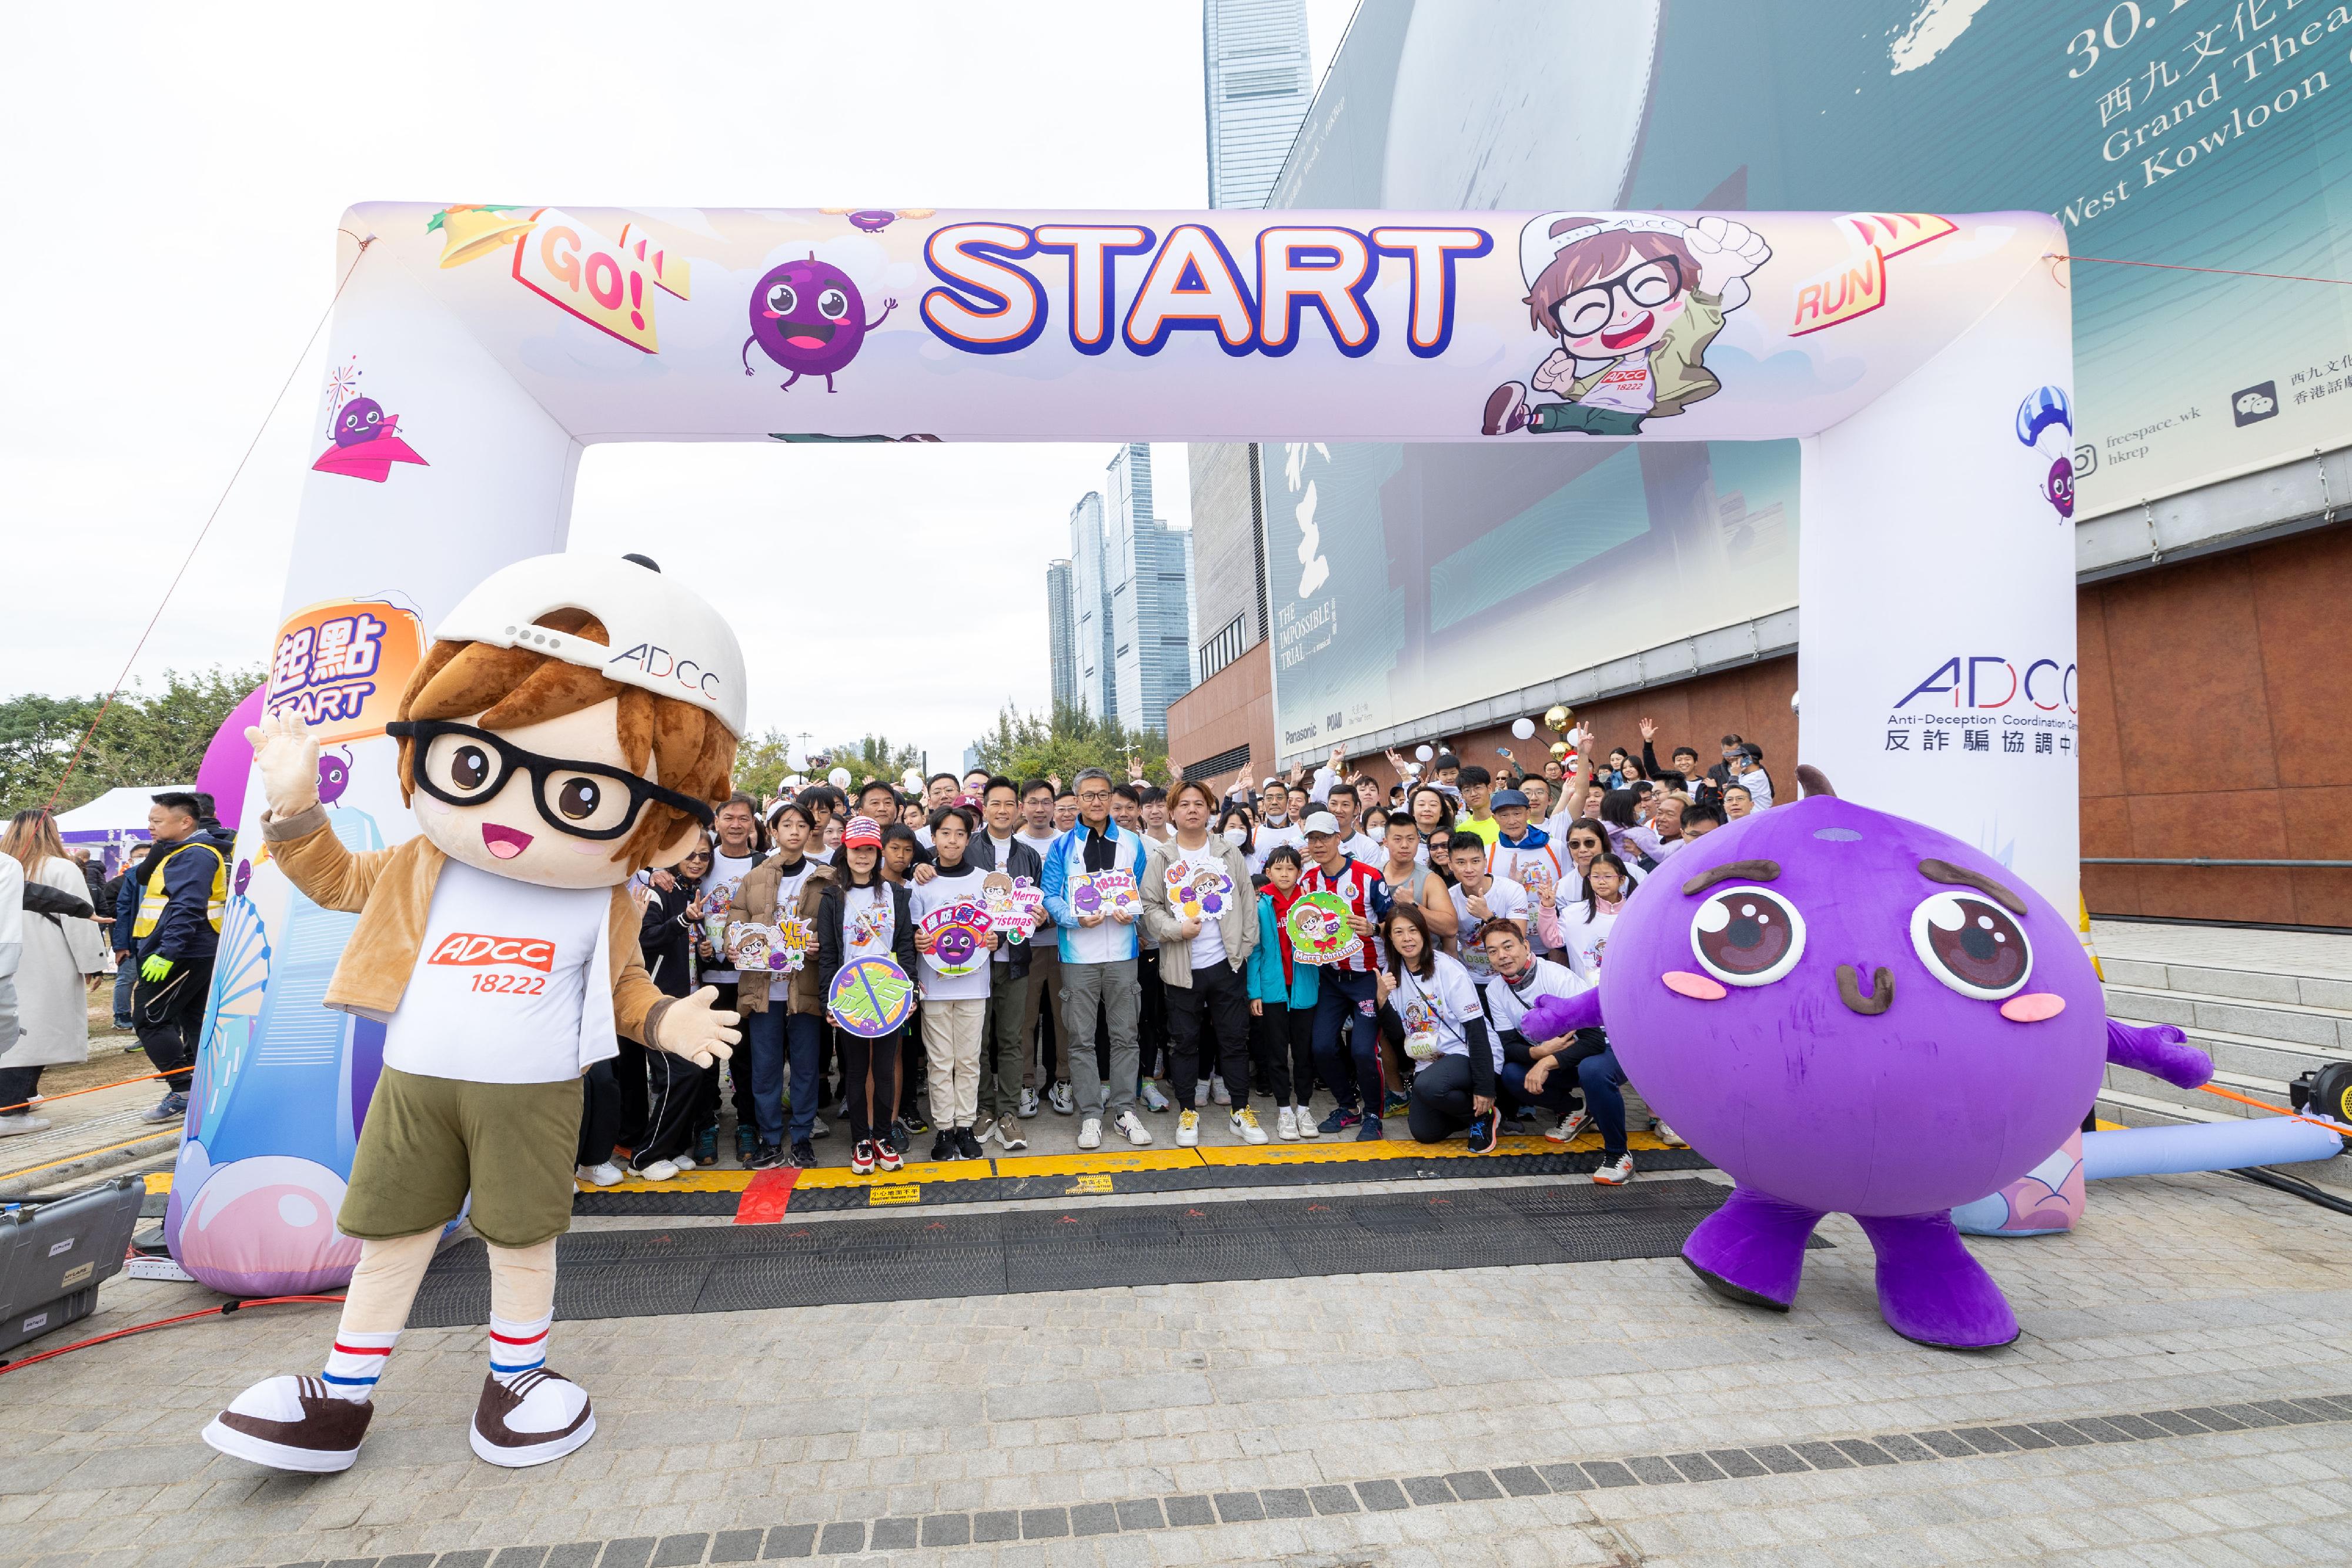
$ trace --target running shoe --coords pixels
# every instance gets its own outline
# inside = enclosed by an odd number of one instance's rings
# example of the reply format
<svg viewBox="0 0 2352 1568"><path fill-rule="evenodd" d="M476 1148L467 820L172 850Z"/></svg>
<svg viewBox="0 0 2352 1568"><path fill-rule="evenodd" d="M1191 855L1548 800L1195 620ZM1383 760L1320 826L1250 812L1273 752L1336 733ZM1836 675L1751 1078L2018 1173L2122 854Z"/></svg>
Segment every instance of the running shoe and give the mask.
<svg viewBox="0 0 2352 1568"><path fill-rule="evenodd" d="M1097 1118L1089 1117L1083 1120L1076 1142L1078 1148L1082 1150L1093 1150L1100 1147L1102 1137L1101 1124Z"/></svg>
<svg viewBox="0 0 2352 1568"><path fill-rule="evenodd" d="M1276 1135L1284 1141L1294 1141L1298 1137L1297 1118L1293 1106L1286 1104L1279 1107L1276 1127Z"/></svg>
<svg viewBox="0 0 2352 1568"><path fill-rule="evenodd" d="M1114 1121L1115 1126L1127 1136L1130 1144L1136 1146L1150 1145L1153 1141L1152 1135L1131 1108L1123 1110Z"/></svg>
<svg viewBox="0 0 2352 1568"><path fill-rule="evenodd" d="M1664 1121L1654 1118L1651 1124L1651 1131L1660 1141L1673 1147L1680 1148L1688 1146L1685 1140L1681 1139Z"/></svg>
<svg viewBox="0 0 2352 1568"><path fill-rule="evenodd" d="M875 1140L875 1150L879 1169L886 1173L900 1171L904 1160L892 1140L885 1138Z"/></svg>
<svg viewBox="0 0 2352 1568"><path fill-rule="evenodd" d="M1028 1148L1027 1140L1020 1130L1016 1120L1007 1118L999 1120L994 1130L995 1136L1000 1145L1008 1151L1019 1151Z"/></svg>
<svg viewBox="0 0 2352 1568"><path fill-rule="evenodd" d="M1409 1113L1410 1095L1401 1092L1391 1090L1385 1093L1382 1114L1384 1118L1402 1116Z"/></svg>
<svg viewBox="0 0 2352 1568"><path fill-rule="evenodd" d="M655 1183L667 1182L677 1175L681 1167L673 1160L665 1158L635 1167L633 1174L639 1179Z"/></svg>
<svg viewBox="0 0 2352 1568"><path fill-rule="evenodd" d="M1293 1108L1297 1137L1311 1140L1319 1136L1322 1130L1315 1121L1307 1105L1304 1103L1298 1103Z"/></svg>
<svg viewBox="0 0 2352 1568"><path fill-rule="evenodd" d="M1197 1146L1198 1139L1199 1113L1190 1108L1180 1113L1175 1138L1176 1145L1180 1147Z"/></svg>
<svg viewBox="0 0 2352 1568"><path fill-rule="evenodd" d="M1166 1113L1173 1103L1156 1080L1146 1080L1141 1091L1141 1097L1148 1109L1156 1113Z"/></svg>
<svg viewBox="0 0 2352 1568"><path fill-rule="evenodd" d="M1357 1126L1364 1119L1359 1111L1349 1107L1338 1106L1318 1124L1318 1131L1326 1134L1337 1134Z"/></svg>
<svg viewBox="0 0 2352 1568"><path fill-rule="evenodd" d="M824 1138L829 1135L830 1129L828 1124L820 1114L812 1118L811 1138Z"/></svg>
<svg viewBox="0 0 2352 1568"><path fill-rule="evenodd" d="M1048 1103L1055 1113L1066 1116L1075 1113L1076 1107L1069 1082L1062 1081L1053 1084L1048 1094Z"/></svg>
<svg viewBox="0 0 2352 1568"><path fill-rule="evenodd" d="M10 1114L0 1114L0 1137L26 1134L47 1130L54 1124L51 1119L33 1114L28 1112Z"/></svg>
<svg viewBox="0 0 2352 1568"><path fill-rule="evenodd" d="M810 1140L803 1139L793 1142L789 1157L789 1162L793 1167L802 1169L814 1168L819 1164Z"/></svg>
<svg viewBox="0 0 2352 1568"><path fill-rule="evenodd" d="M1268 1141L1267 1134L1260 1124L1254 1110L1244 1105L1234 1110L1229 1118L1229 1129L1233 1134L1245 1144L1255 1145L1265 1145Z"/></svg>
<svg viewBox="0 0 2352 1568"><path fill-rule="evenodd" d="M1218 1106L1231 1106L1234 1102L1226 1082L1220 1073L1212 1077L1212 1102Z"/></svg>
<svg viewBox="0 0 2352 1568"><path fill-rule="evenodd" d="M971 1130L975 1137L983 1144L989 1141L995 1128L997 1118L983 1111L978 1116Z"/></svg>
<svg viewBox="0 0 2352 1568"><path fill-rule="evenodd" d="M863 1140L855 1144L851 1162L852 1174L863 1176L872 1174L877 1163L877 1153L875 1144L869 1140Z"/></svg>
<svg viewBox="0 0 2352 1568"><path fill-rule="evenodd" d="M1565 1144L1570 1142L1591 1126L1591 1113L1580 1108L1562 1115L1556 1125L1543 1134L1548 1141Z"/></svg>
<svg viewBox="0 0 2352 1568"><path fill-rule="evenodd" d="M1490 1107L1488 1111L1473 1122L1469 1132L1468 1147L1473 1155L1493 1155L1498 1147L1500 1113L1498 1109Z"/></svg>
<svg viewBox="0 0 2352 1568"><path fill-rule="evenodd" d="M967 1160L978 1160L985 1157L985 1151L971 1128L958 1128L954 1134L958 1156Z"/></svg>
<svg viewBox="0 0 2352 1568"><path fill-rule="evenodd" d="M592 1166L583 1166L576 1167L576 1179L597 1187L607 1187L616 1185L624 1179L623 1172L608 1160ZM8 1118L0 1118L0 1122L5 1122Z"/></svg>
<svg viewBox="0 0 2352 1568"><path fill-rule="evenodd" d="M918 1109L909 1109L898 1118L899 1124L908 1134L917 1135L932 1131L932 1125Z"/></svg>
<svg viewBox="0 0 2352 1568"><path fill-rule="evenodd" d="M757 1147L757 1140L755 1131L752 1127L738 1124L735 1137L735 1146L739 1164L750 1166Z"/></svg>
<svg viewBox="0 0 2352 1568"><path fill-rule="evenodd" d="M717 1130L715 1126L704 1130L698 1138L696 1148L696 1159L698 1166L706 1167L714 1166L717 1163Z"/></svg>
<svg viewBox="0 0 2352 1568"><path fill-rule="evenodd" d="M1031 1119L1037 1115L1040 1108L1039 1098L1034 1089L1024 1087L1021 1092L1017 1115L1022 1119Z"/></svg>
<svg viewBox="0 0 2352 1568"><path fill-rule="evenodd" d="M141 1121L151 1124L161 1124L184 1117L187 1107L186 1094L176 1092L166 1092L155 1106L141 1113Z"/></svg>
<svg viewBox="0 0 2352 1568"><path fill-rule="evenodd" d="M936 1135L930 1152L930 1160L935 1163L953 1161L961 1157L952 1129L940 1129Z"/></svg>
<svg viewBox="0 0 2352 1568"><path fill-rule="evenodd" d="M1615 1186L1627 1184L1633 1178L1634 1169L1630 1151L1620 1154L1612 1159L1604 1154L1602 1163L1593 1173L1591 1180L1596 1184Z"/></svg>
<svg viewBox="0 0 2352 1568"><path fill-rule="evenodd" d="M760 1170L777 1168L785 1163L785 1152L781 1146L774 1145L758 1144L755 1148L752 1155L747 1164L750 1169Z"/></svg>
<svg viewBox="0 0 2352 1568"><path fill-rule="evenodd" d="M1377 1116L1364 1116L1360 1119L1356 1141L1382 1141L1382 1118Z"/></svg>

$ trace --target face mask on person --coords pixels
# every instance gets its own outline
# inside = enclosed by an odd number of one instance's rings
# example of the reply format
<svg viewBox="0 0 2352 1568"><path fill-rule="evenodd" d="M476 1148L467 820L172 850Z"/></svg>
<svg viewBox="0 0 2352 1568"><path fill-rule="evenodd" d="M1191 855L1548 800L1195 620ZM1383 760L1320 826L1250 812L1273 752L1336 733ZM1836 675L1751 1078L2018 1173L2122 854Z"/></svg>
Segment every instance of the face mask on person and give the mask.
<svg viewBox="0 0 2352 1568"><path fill-rule="evenodd" d="M1246 843L1248 835L1245 830L1236 825L1226 827L1222 835L1227 842L1237 847Z"/></svg>

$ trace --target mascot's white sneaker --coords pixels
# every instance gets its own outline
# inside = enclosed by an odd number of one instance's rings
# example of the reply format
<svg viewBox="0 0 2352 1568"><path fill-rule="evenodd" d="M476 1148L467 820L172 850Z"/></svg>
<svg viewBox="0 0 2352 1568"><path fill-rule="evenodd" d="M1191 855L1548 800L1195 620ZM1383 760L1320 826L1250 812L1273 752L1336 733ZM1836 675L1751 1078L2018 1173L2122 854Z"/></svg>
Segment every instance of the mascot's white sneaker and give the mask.
<svg viewBox="0 0 2352 1568"><path fill-rule="evenodd" d="M472 1450L484 1461L508 1468L524 1468L552 1461L581 1448L594 1436L595 1423L589 1396L577 1385L541 1367L518 1375L509 1388L494 1375L487 1376L469 1435Z"/></svg>
<svg viewBox="0 0 2352 1568"><path fill-rule="evenodd" d="M373 1412L371 1401L345 1399L330 1392L317 1375L278 1375L255 1385L242 1393L202 1431L203 1439L216 1451L273 1469L299 1473L337 1473L352 1466Z"/></svg>

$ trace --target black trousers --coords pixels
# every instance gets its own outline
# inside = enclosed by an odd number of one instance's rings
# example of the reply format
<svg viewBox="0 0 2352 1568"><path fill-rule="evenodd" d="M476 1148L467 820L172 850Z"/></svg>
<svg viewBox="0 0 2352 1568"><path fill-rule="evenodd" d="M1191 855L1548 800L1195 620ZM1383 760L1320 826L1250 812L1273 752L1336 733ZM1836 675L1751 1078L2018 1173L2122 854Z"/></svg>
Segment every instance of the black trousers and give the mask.
<svg viewBox="0 0 2352 1568"><path fill-rule="evenodd" d="M165 1074L170 1092L186 1094L191 1084L212 976L213 960L209 957L197 961L178 963L162 982L138 981L134 986L132 1009L135 1032L155 1070Z"/></svg>
<svg viewBox="0 0 2352 1568"><path fill-rule="evenodd" d="M739 1045L735 1056L728 1061L714 1060L709 1069L702 1070L704 1080L698 1093L694 1125L698 1131L716 1127L721 1098L720 1079L723 1072L731 1079L731 1103L740 1127L756 1128L758 1124L748 1053ZM718 994L710 1005L714 1010L738 1011L739 986L735 983L710 982Z"/></svg>
<svg viewBox="0 0 2352 1568"><path fill-rule="evenodd" d="M1314 1016L1313 1009L1292 1009L1282 1003L1265 1003L1257 1019L1253 1047L1254 1066L1259 1080L1268 1084L1277 1106L1307 1103L1313 1097L1317 1081L1313 1052Z"/></svg>
<svg viewBox="0 0 2352 1568"><path fill-rule="evenodd" d="M1172 1071L1172 1038L1167 993L1155 954L1141 950L1138 968L1139 990L1139 1082Z"/></svg>
<svg viewBox="0 0 2352 1568"><path fill-rule="evenodd" d="M614 1143L634 1151L642 1145L648 1134L648 1048L624 1037L616 1037L619 1053L608 1065L613 1078L615 1109Z"/></svg>
<svg viewBox="0 0 2352 1568"><path fill-rule="evenodd" d="M1415 1142L1439 1143L1467 1127L1474 1119L1472 1076L1469 1057L1449 1053L1422 1067L1413 1079L1408 1113L1409 1128Z"/></svg>
<svg viewBox="0 0 2352 1568"><path fill-rule="evenodd" d="M1192 970L1190 988L1166 987L1175 1101L1180 1110L1192 1110L1204 1057L1236 1095L1236 1107L1247 1104L1250 1026L1246 981L1229 963L1222 961Z"/></svg>
<svg viewBox="0 0 2352 1568"><path fill-rule="evenodd" d="M609 1160L614 1150L622 1113L620 1091L612 1061L596 1062L583 1076L583 1108L581 1131L575 1164L593 1167Z"/></svg>
<svg viewBox="0 0 2352 1568"><path fill-rule="evenodd" d="M838 1031L837 1043L847 1085L850 1133L854 1144L889 1134L893 1108L899 1101L900 1068L905 1043L902 1030L870 1040L845 1030ZM866 1081L870 1065L873 1080L871 1102L867 1097Z"/></svg>
<svg viewBox="0 0 2352 1568"><path fill-rule="evenodd" d="M694 1142L699 1100L710 1075L688 1059L654 1048L645 1051L650 1093L645 1137L634 1146L633 1166L641 1168L685 1151Z"/></svg>
<svg viewBox="0 0 2352 1568"><path fill-rule="evenodd" d="M13 1068L0 1068L0 1114L31 1114L31 1108L26 1103L36 1094L43 1066L36 1065Z"/></svg>

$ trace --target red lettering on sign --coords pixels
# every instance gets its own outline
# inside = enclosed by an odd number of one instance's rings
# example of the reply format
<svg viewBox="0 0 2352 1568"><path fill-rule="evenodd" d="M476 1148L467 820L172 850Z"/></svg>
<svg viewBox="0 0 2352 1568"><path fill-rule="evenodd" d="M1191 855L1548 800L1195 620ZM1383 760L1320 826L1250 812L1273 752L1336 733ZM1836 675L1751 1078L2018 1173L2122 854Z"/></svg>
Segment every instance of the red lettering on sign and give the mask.
<svg viewBox="0 0 2352 1568"><path fill-rule="evenodd" d="M452 933L435 949L427 960L428 964L469 967L491 965L514 965L550 973L555 956L555 943L541 938L512 937L465 933Z"/></svg>

